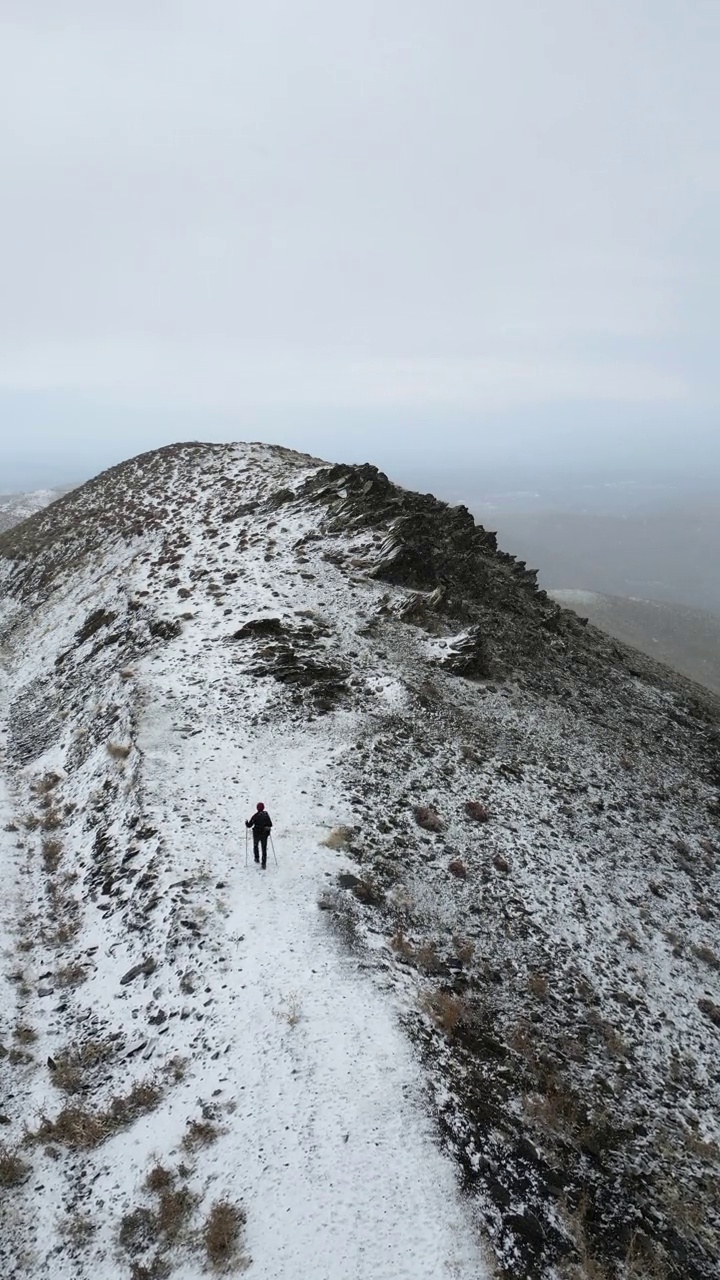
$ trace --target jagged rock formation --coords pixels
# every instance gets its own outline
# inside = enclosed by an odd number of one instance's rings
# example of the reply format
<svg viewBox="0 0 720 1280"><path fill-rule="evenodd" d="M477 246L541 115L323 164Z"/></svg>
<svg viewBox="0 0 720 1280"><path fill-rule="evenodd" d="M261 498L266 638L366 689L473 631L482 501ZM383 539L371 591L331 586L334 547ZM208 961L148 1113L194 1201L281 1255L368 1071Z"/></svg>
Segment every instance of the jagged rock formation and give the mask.
<svg viewBox="0 0 720 1280"><path fill-rule="evenodd" d="M401 490L372 466L336 466L269 446L180 445L123 463L0 538L8 814L3 858L15 868L15 955L7 955L15 1028L43 1023L42 1038L9 1070L11 1031L4 1040L10 1139L16 1142L33 1105L47 1113L43 1138L58 1132L57 1065L70 1038L87 1054L78 1078L104 1134L83 1156L51 1136L57 1161L36 1145L16 1148L31 1180L50 1179L64 1205L82 1205L91 1185L118 1205L96 1240L41 1243L16 1224L15 1239L41 1251L35 1273L61 1263L89 1276L118 1252L117 1275L184 1273L194 1236L163 1236L152 1200L138 1207L103 1153L143 1111L164 1116L148 1142L123 1147L137 1187L149 1149L173 1160L173 1118L200 1095L205 1123L224 1129L224 1164L237 1168L258 1275L297 1276L281 1214L286 1180L309 1178L335 1140L328 1128L316 1142L317 1113L267 1117L268 1168L284 1169L263 1236L240 1091L257 1051L278 1097L294 1083L276 1084L285 1052L273 1044L273 1003L291 1028L300 1015L277 981L306 982L310 1039L295 1060L306 1105L354 1107L383 1151L383 1176L396 1152L407 1187L419 1169L413 1137L392 1147L392 1120L369 1120L362 1085L346 1096L338 1082L355 1057L374 1080L375 1020L394 1008L423 1067L427 1103L505 1275L550 1280L558 1275L711 1279L720 1265L719 1070L720 709L712 696L562 610L465 510ZM237 813L258 791L281 813L285 853L274 882L237 881ZM390 1274L479 1277L484 1267L465 1242L454 1260L436 1219L427 1244L411 1257L409 1239L392 1238ZM370 1194L375 1167L350 1164L349 1197ZM208 1171L200 1164L181 1183L198 1213ZM337 1235L323 1243L335 1266L348 1262ZM153 1089L129 1104L128 1083L144 1085L147 1062ZM145 1240L133 1214L151 1214L157 1239ZM327 1059L339 1069L319 1095L313 1092ZM356 1006L345 997L343 964L352 966ZM311 1196L321 1221L327 1169ZM363 1249L379 1235L370 1203ZM366 1255L364 1280L387 1265ZM407 1209L411 1237L424 1217ZM301 1133L297 1165L288 1131ZM406 1061L397 1042L387 1063Z"/></svg>

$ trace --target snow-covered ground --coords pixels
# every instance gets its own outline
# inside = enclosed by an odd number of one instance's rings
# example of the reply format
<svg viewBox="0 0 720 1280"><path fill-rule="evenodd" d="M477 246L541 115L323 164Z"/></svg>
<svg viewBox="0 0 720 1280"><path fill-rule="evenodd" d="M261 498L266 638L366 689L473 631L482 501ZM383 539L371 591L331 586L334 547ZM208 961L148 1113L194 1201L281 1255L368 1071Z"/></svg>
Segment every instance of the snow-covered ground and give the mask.
<svg viewBox="0 0 720 1280"><path fill-rule="evenodd" d="M4 807L0 845L3 868L3 1128L9 1229L0 1235L2 1277L154 1280L201 1275L210 1258L204 1231L213 1205L225 1201L247 1215L233 1264L274 1280L483 1278L482 1239L489 1236L506 1274L558 1280L557 1261L591 1259L625 1280L664 1266L672 1280L710 1280L717 1260L717 1028L720 1017L718 711L705 695L561 611L460 512L395 489L370 468L334 469L279 448L192 445L165 450L116 468L10 534L0 572ZM260 799L272 812L276 850L266 871L245 862L245 818ZM179 1220L168 1222L161 1181L173 1188Z"/></svg>
<svg viewBox="0 0 720 1280"><path fill-rule="evenodd" d="M2 840L4 949L3 1012L8 1047L15 1028L30 1028L37 1037L9 1069L7 1146L67 1103L95 1112L149 1077L161 1082L162 1098L153 1109L90 1150L64 1152L62 1142L22 1148L28 1178L10 1194L11 1229L2 1240L3 1276L52 1276L54 1280L128 1276L132 1265L152 1267L158 1241L143 1238L135 1253L121 1246L122 1218L154 1203L143 1182L156 1162L174 1171L198 1202L182 1236L160 1251L178 1277L191 1280L204 1270L197 1233L210 1203L227 1197L248 1215L242 1250L259 1280L397 1280L474 1279L486 1274L469 1202L461 1197L455 1164L441 1150L425 1105L422 1072L398 1021L396 998L334 934L318 900L348 859L321 842L350 813L335 769L361 726L358 713L309 720L272 715L272 682L245 674L225 637L248 619L318 608L340 623L345 611L338 582L315 583L275 566L269 593L265 540L245 549L240 580L226 589L223 611L212 593L197 591L180 637L153 648L123 670L112 647L88 656L98 632L78 650L75 693L63 690L60 730L52 745L13 776ZM133 548L116 547L74 579L5 648L6 701L36 686L70 647L86 614L98 605L123 617L130 601L148 600L154 613L169 612L176 595ZM81 926L68 942L45 942L48 874L41 848L51 838L63 844L60 864L81 913ZM57 1087L57 1065L65 1050L116 1037L109 1057L69 1099ZM247 859L244 819L262 798L274 817L274 847L266 872ZM59 818L51 836L22 826L39 794L30 788L47 776L59 778L49 793ZM120 906L114 896L123 877L123 856L153 883L158 905L139 923L137 890L130 879ZM221 566L228 559L194 531L186 568ZM285 524L279 559L309 527L307 518ZM85 981L61 990L62 965L86 964ZM110 848L104 886L90 888L99 847ZM215 1130L207 1146L187 1139L190 1122L201 1120ZM146 957L156 968L121 985L123 974ZM81 1218L93 1227L80 1243L71 1225ZM139 811L149 836L137 838Z"/></svg>
<svg viewBox="0 0 720 1280"><path fill-rule="evenodd" d="M39 511L58 499L68 489L42 489L24 493L12 493L6 494L0 493L0 532L11 527Z"/></svg>

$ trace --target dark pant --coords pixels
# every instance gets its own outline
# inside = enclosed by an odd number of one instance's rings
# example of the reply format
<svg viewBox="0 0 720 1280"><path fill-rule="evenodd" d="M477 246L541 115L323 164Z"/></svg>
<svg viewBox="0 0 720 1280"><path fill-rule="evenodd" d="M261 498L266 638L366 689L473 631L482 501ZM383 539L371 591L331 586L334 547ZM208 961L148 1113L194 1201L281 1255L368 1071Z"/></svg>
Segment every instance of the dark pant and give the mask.
<svg viewBox="0 0 720 1280"><path fill-rule="evenodd" d="M255 862L259 860L259 847L262 851L262 866L266 868L267 855L268 831L264 830L260 831L253 829L253 850Z"/></svg>

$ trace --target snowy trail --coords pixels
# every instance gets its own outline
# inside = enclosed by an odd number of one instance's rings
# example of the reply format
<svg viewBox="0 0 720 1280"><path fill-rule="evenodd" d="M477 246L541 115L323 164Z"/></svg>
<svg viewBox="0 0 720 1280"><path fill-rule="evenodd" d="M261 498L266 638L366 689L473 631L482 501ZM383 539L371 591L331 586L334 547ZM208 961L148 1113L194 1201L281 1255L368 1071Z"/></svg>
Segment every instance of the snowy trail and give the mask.
<svg viewBox="0 0 720 1280"><path fill-rule="evenodd" d="M388 1001L327 932L317 905L326 872L338 872L339 855L319 846L318 837L333 824L333 802L326 794L328 743L306 727L296 742L265 727L259 734L246 727L186 739L168 752L168 728L153 710L153 723L140 727L150 812L154 798L166 832L175 828L178 873L211 865L213 878L224 885L221 919L213 921L214 941L224 957L225 987L213 987L214 1004L207 1018L220 1042L230 1046L217 1062L193 1063L205 1097L220 1089L237 1101L229 1136L215 1147L224 1182L248 1207L248 1246L258 1280L289 1280L300 1275L317 1280L475 1279L485 1274L468 1211L459 1194L455 1170L433 1141L429 1119L421 1111L419 1070ZM279 867L270 854L267 873L245 860L244 818L262 795L274 817ZM177 819L194 794L198 802L190 822Z"/></svg>

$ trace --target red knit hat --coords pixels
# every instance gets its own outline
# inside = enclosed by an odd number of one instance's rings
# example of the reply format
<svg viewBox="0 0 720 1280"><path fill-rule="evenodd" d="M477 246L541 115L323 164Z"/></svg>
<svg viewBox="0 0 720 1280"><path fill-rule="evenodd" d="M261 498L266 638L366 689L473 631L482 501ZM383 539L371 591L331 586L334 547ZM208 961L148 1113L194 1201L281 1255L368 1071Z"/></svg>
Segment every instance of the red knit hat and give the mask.
<svg viewBox="0 0 720 1280"><path fill-rule="evenodd" d="M257 806L257 810L259 811L263 811L265 807L263 803L262 802L258 802Z"/></svg>

